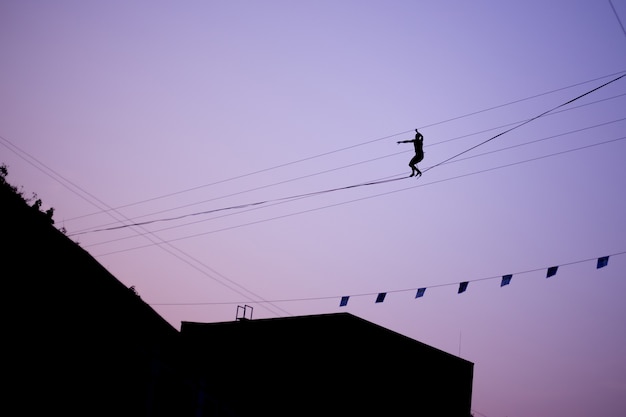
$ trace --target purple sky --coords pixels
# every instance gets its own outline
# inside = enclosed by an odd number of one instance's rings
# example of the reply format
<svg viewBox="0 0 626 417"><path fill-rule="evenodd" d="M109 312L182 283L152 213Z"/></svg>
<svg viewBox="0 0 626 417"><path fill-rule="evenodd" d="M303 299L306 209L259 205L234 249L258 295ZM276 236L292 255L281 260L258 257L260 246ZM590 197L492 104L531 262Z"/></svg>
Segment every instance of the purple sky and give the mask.
<svg viewBox="0 0 626 417"><path fill-rule="evenodd" d="M480 417L622 417L626 406L626 220L626 76L525 125L514 127L626 73L626 1L334 1L309 1L207 1L165 2L5 1L0 4L0 161L9 167L8 181L53 207L55 223L177 328L181 321L234 321L238 306L252 305L253 318L348 312L475 363L472 409ZM424 134L426 157L420 165L424 176L295 198L291 197L408 175L412 146L395 142L413 138L415 127ZM607 267L596 270L596 258L611 255ZM500 276L513 273L511 284L500 288ZM546 268L560 265L557 275L546 279ZM470 281L466 293L456 294L461 281ZM378 292L388 292L384 303L374 303ZM415 290L426 286L425 296L415 300ZM351 296L347 306L339 307L341 296ZM143 226L116 227L156 220Z"/></svg>

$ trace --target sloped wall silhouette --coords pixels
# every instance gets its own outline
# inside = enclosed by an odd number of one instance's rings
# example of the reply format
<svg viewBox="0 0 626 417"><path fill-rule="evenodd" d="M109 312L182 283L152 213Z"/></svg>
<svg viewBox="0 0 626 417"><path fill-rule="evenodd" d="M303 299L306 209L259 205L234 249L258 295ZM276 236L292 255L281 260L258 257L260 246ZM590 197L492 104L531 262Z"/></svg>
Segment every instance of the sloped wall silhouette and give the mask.
<svg viewBox="0 0 626 417"><path fill-rule="evenodd" d="M0 186L0 229L2 241L0 260L3 293L4 357L9 365L3 373L6 401L2 404L12 410L8 415L40 415L59 412L68 415L152 415L155 375L177 373L176 369L162 360L163 349L180 334L132 291L123 285L90 255L53 226L50 217L31 206L3 180Z"/></svg>
<svg viewBox="0 0 626 417"><path fill-rule="evenodd" d="M298 416L394 415L466 417L470 415L473 370L472 363L366 321L347 313L214 323L183 322L180 333L160 316L133 291L122 284L88 253L54 227L51 215L29 205L2 177L0 183L0 267L3 291L4 399L4 415L127 416Z"/></svg>

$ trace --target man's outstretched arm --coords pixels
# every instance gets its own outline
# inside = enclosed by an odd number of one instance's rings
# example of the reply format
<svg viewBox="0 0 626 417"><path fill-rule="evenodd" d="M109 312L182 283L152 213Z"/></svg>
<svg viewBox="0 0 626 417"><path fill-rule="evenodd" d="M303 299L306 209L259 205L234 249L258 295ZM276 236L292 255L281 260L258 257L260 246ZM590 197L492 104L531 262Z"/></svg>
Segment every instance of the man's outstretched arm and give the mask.
<svg viewBox="0 0 626 417"><path fill-rule="evenodd" d="M414 140L405 140L403 141L397 141L397 144L404 143L410 143L416 141Z"/></svg>

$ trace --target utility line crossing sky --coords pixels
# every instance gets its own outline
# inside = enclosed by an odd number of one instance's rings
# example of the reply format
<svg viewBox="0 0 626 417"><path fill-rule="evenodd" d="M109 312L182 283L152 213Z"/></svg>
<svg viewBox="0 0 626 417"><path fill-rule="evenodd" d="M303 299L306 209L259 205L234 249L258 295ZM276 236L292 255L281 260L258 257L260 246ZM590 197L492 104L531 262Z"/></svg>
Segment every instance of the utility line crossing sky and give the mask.
<svg viewBox="0 0 626 417"><path fill-rule="evenodd" d="M625 1L563 0L515 2L409 1L196 2L85 2L63 0L48 4L29 1L4 1L0 6L0 162L8 166L8 181L53 209L55 224L178 329L181 321L216 322L234 320L239 305L253 306L255 318L348 312L475 363L472 407L476 416L621 416L626 408L626 305L624 301L626 260L626 175L626 62ZM422 177L409 177L414 145L396 143L413 138L417 128L424 137L425 159L418 164Z"/></svg>

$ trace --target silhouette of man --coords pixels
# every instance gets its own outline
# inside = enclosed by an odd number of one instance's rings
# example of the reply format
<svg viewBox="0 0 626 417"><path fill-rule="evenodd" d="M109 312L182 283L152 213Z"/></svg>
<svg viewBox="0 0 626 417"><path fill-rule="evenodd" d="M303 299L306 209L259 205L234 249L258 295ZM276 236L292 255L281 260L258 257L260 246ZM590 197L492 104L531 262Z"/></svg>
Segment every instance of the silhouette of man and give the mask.
<svg viewBox="0 0 626 417"><path fill-rule="evenodd" d="M410 177L416 176L418 177L422 175L422 172L417 168L417 164L422 161L424 157L423 144L423 135L415 128L415 139L411 140L398 141L397 144L404 143L413 143L415 150L415 155L410 161L408 165L411 167L412 171Z"/></svg>

